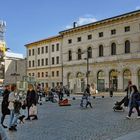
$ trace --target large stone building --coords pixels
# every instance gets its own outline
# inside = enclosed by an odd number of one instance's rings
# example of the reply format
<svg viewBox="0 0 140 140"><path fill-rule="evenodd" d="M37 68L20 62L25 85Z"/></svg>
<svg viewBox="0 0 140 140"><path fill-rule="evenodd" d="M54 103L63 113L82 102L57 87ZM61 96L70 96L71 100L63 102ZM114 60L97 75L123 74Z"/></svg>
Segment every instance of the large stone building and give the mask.
<svg viewBox="0 0 140 140"><path fill-rule="evenodd" d="M25 45L27 48L27 63L28 68L27 71L27 75L30 77L35 77L35 79L37 83L41 83L43 87L47 86L52 87L56 86L56 83L60 83L62 80L62 53L61 55L62 49L62 39L60 35L59 35L57 36L56 36L41 40L31 43Z"/></svg>
<svg viewBox="0 0 140 140"><path fill-rule="evenodd" d="M87 83L95 83L98 90L104 90L112 87L116 90L122 90L126 87L129 80L130 80L140 88L140 10L139 10L99 21L81 26L76 27L74 26L73 28L59 32L60 36L49 38L45 40L39 41L32 43L26 45L28 54L28 74L36 77L38 81L51 83L56 82L63 81L64 85L69 85L69 88L74 90L76 92L81 92L84 88ZM62 57L62 60L57 67L52 65L52 56L55 60L57 56L57 51L52 53L53 47L53 43L56 49L55 42L56 38L57 39L56 43L60 43L60 48L58 56L60 56L60 61ZM53 72L59 70L60 74L58 80L53 79L53 74L49 73L49 78L41 76L37 75L37 71L38 73L44 72L51 71L53 67ZM41 66L37 65L37 62L42 61L41 58L45 60L48 55L49 61L50 66ZM40 47L40 51L44 49L41 48L44 47L45 52L45 46L49 46L49 50L50 50L48 54L40 53L39 55L35 55ZM53 42L48 43L46 42L53 39ZM54 70L54 68L58 69Z"/></svg>

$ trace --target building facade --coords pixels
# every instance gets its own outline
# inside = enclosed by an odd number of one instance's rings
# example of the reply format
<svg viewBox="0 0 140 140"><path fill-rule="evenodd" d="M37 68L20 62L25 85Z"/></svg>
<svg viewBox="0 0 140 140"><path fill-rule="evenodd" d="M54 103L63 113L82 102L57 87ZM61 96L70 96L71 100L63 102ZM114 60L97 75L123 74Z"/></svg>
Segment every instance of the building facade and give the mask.
<svg viewBox="0 0 140 140"><path fill-rule="evenodd" d="M62 48L59 53L62 58L62 60L57 68L60 70L63 78L60 78L64 85L68 85L70 89L76 92L82 92L84 89L87 83L93 83L96 85L97 89L102 91L112 88L117 91L121 91L125 89L129 80L131 80L133 84L136 84L140 90L140 10L139 10L128 13L96 22L88 24L82 26L74 27L70 29L59 32L60 36L61 48ZM48 68L44 66L44 71L53 66L51 64ZM28 53L29 53L29 45L26 45ZM38 62L38 55L37 58L34 58L35 62ZM41 67L36 66L36 69L41 70ZM33 69L28 67L28 73L29 71ZM39 58L44 57L42 53ZM28 57L28 61L30 61L31 57ZM50 57L52 57L52 53L50 52ZM37 49L38 46L33 46ZM41 81L44 79L40 79L40 83ZM52 78L52 75L49 76ZM50 48L52 49L52 45Z"/></svg>
<svg viewBox="0 0 140 140"><path fill-rule="evenodd" d="M27 61L25 57L24 59L23 56L21 54L6 52L4 59L4 84L11 84L16 83L20 81L23 81L24 79L25 76L26 78L26 69L27 69L26 67L27 63L26 65Z"/></svg>
<svg viewBox="0 0 140 140"><path fill-rule="evenodd" d="M30 43L25 45L27 49L27 67L28 67L27 71L27 75L30 77L34 77L36 82L41 84L43 88L44 87L48 86L51 87L55 87L57 83L63 82L62 81L62 58L61 51L62 53L61 47L62 39L60 35L59 35L57 36L56 36L41 40L36 42Z"/></svg>

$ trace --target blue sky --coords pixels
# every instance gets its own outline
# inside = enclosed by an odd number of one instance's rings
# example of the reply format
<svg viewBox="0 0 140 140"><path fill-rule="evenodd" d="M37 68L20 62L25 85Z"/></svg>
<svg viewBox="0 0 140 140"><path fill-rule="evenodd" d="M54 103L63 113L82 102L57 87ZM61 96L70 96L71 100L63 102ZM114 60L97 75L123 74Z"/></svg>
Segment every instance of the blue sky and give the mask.
<svg viewBox="0 0 140 140"><path fill-rule="evenodd" d="M71 27L73 22L76 21L80 25L91 22L119 15L125 13L140 9L140 0L0 0L0 20L2 20L6 21L7 25L6 29L5 38L7 45L13 52L20 53L24 54L26 57L26 50L24 46L26 44L32 42L52 36L56 35L61 31Z"/></svg>

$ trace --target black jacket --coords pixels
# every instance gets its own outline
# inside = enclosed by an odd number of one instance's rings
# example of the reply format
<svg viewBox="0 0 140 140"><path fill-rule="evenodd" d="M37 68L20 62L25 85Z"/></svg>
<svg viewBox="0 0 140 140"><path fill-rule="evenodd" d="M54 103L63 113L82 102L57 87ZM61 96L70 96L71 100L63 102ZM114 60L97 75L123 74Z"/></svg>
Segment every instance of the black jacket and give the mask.
<svg viewBox="0 0 140 140"><path fill-rule="evenodd" d="M27 105L29 108L32 104L36 105L37 101L37 95L35 91L36 90L30 90L32 91L28 90L27 93L26 99Z"/></svg>
<svg viewBox="0 0 140 140"><path fill-rule="evenodd" d="M8 100L10 92L10 91L6 89L3 94L2 107L1 105L2 109L1 107L2 113L2 114L6 115L10 114L10 110L8 108L9 103Z"/></svg>
<svg viewBox="0 0 140 140"><path fill-rule="evenodd" d="M140 93L138 92L134 92L136 93L132 93L132 95L130 99L130 106L134 107L138 106L137 100L138 102L140 99Z"/></svg>

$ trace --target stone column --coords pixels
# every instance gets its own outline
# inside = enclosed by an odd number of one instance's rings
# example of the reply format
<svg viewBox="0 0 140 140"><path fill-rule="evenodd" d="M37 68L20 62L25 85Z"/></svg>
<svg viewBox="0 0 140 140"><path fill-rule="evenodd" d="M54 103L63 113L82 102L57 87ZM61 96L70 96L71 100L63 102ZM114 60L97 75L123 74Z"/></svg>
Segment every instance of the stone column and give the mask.
<svg viewBox="0 0 140 140"><path fill-rule="evenodd" d="M107 69L103 72L105 72L105 89L109 89L109 70Z"/></svg>
<svg viewBox="0 0 140 140"><path fill-rule="evenodd" d="M123 89L123 75L122 71L118 71L118 91L122 91Z"/></svg>

